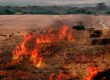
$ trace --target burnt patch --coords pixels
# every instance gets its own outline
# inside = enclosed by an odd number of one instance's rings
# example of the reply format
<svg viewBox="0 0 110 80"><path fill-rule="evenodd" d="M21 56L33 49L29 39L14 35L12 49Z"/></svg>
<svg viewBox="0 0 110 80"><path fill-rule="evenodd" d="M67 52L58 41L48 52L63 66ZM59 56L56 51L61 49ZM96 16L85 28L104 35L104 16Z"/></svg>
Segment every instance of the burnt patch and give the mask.
<svg viewBox="0 0 110 80"><path fill-rule="evenodd" d="M92 39L91 44L92 45L109 45L110 43L110 38L105 38L103 39Z"/></svg>
<svg viewBox="0 0 110 80"><path fill-rule="evenodd" d="M102 31L100 30L89 30L90 35L90 39L91 38L101 37L102 35Z"/></svg>
<svg viewBox="0 0 110 80"><path fill-rule="evenodd" d="M93 79L94 80L110 80L110 68L106 70L98 73Z"/></svg>

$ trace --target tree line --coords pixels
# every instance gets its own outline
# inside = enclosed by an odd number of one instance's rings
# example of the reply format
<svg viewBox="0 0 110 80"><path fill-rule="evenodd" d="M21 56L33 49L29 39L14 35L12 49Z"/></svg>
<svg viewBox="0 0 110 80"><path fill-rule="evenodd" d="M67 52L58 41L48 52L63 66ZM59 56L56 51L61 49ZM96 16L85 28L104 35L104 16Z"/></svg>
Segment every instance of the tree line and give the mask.
<svg viewBox="0 0 110 80"><path fill-rule="evenodd" d="M94 7L79 7L65 6L21 6L23 7L17 6L0 6L0 15L16 15L31 14L47 14L54 15L69 14L110 14L110 7L106 6L105 3L98 3L100 4L96 4L98 5Z"/></svg>

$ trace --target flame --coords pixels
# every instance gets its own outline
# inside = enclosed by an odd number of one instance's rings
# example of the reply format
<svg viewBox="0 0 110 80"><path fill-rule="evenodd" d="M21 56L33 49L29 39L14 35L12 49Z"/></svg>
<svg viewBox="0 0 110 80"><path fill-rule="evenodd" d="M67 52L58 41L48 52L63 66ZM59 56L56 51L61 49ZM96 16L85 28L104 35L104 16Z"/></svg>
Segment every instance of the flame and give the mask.
<svg viewBox="0 0 110 80"><path fill-rule="evenodd" d="M96 67L88 67L89 75L86 79L83 80L94 80L92 79L96 76L100 69Z"/></svg>
<svg viewBox="0 0 110 80"><path fill-rule="evenodd" d="M22 34L24 38L23 42L19 43L16 47L14 51L12 51L13 55L13 60L18 60L19 58L21 62L24 55L30 55L30 60L33 64L35 66L41 68L39 67L44 67L46 65L43 58L40 54L39 51L42 43L43 44L47 44L47 45L53 42L58 42L64 38L65 36L67 39L67 41L72 41L74 38L72 32L70 32L70 30L68 26L64 26L59 30L58 35L56 32L56 35L50 27L47 32L48 33L42 34L33 34L35 35L28 34L26 37L26 34ZM28 45L27 45L30 41L34 43L34 47L31 49L27 48L30 46ZM34 38L34 42L33 40ZM45 51L44 53L46 53Z"/></svg>
<svg viewBox="0 0 110 80"><path fill-rule="evenodd" d="M74 38L71 32L70 31L69 27L65 25L60 29L59 34L59 39L62 39L66 37L68 39L66 40L70 40L74 39Z"/></svg>
<svg viewBox="0 0 110 80"><path fill-rule="evenodd" d="M17 45L15 49L12 53L13 53L13 60L15 60L22 57L23 55L27 54L27 47L26 49L25 45L30 39L31 41L32 36L31 35L27 35L29 36L25 38L24 41Z"/></svg>
<svg viewBox="0 0 110 80"><path fill-rule="evenodd" d="M49 78L48 80L53 80L55 75L55 73L52 73Z"/></svg>
<svg viewBox="0 0 110 80"><path fill-rule="evenodd" d="M58 76L57 79L58 80L63 80L61 79L67 75L65 75L61 72L63 71L60 71Z"/></svg>
<svg viewBox="0 0 110 80"><path fill-rule="evenodd" d="M35 49L31 52L30 62L31 60L32 62L32 63L36 65L37 62L39 57L38 50L38 48L37 48Z"/></svg>
<svg viewBox="0 0 110 80"><path fill-rule="evenodd" d="M39 68L43 68L47 65L44 63L42 56L39 60L39 61L35 66Z"/></svg>
<svg viewBox="0 0 110 80"><path fill-rule="evenodd" d="M56 79L57 80L67 80L71 77L68 75L63 73L63 71L60 71ZM55 74L56 73L52 73L49 78L48 80L54 80Z"/></svg>

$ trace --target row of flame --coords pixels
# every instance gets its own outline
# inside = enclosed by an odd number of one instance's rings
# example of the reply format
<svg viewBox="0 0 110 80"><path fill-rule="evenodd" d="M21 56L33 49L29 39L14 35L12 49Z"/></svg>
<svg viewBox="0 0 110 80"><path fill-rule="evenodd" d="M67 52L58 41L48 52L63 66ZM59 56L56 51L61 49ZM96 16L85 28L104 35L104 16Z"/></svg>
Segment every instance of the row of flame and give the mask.
<svg viewBox="0 0 110 80"><path fill-rule="evenodd" d="M67 39L67 41L74 41L74 37L71 30L70 30L68 26L63 26L58 32L57 34L53 33L53 30L52 29L48 29L48 32L45 34L41 34L37 35L33 34L35 35L28 34L28 36L24 35L24 41L18 44L15 49L12 53L13 53L13 60L17 60L22 61L23 56L26 55L30 55L30 60L33 64L35 67L40 68L45 67L46 65L44 61L42 56L39 54L40 44L42 44L49 43L47 44L54 42L58 42L66 37ZM90 76L85 79L86 80L92 80L93 77L98 73L99 69L95 68L91 68L89 69L90 71ZM29 44L27 43L33 39L34 37L35 41L35 45L33 49L31 50L29 50L26 46L26 44ZM61 71L58 76L57 80L62 80L63 77L67 75L64 75ZM53 72L49 78L49 80L53 80L53 76L55 75Z"/></svg>

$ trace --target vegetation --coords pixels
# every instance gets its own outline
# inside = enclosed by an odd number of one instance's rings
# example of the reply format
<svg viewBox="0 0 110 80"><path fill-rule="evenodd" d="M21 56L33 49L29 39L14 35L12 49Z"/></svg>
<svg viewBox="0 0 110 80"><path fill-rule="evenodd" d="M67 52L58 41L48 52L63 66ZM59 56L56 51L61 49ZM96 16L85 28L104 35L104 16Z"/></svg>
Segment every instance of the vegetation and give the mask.
<svg viewBox="0 0 110 80"><path fill-rule="evenodd" d="M9 14L7 15L17 14L21 15L22 14L52 14L56 15L57 13L57 15L64 14L110 14L110 9L109 11L110 7L106 6L105 3L98 3L100 4L96 4L98 5L94 7L79 7L65 6L0 6L0 15L4 15Z"/></svg>

